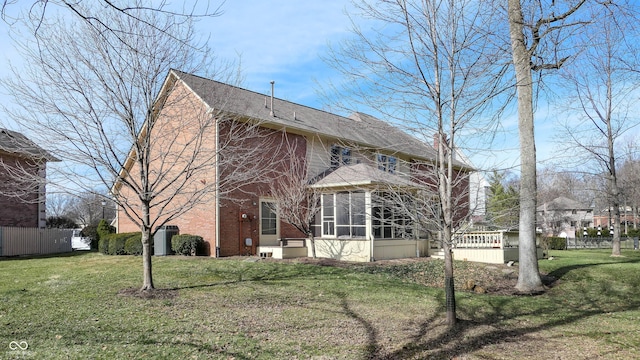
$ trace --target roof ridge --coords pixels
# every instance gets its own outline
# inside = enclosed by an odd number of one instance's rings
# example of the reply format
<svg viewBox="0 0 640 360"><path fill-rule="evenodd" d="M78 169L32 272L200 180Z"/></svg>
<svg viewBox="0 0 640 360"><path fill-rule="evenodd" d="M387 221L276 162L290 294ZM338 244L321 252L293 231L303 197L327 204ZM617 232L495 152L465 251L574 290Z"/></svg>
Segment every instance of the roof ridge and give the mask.
<svg viewBox="0 0 640 360"><path fill-rule="evenodd" d="M214 82L221 85L233 88L251 93L258 95L270 97L270 94L266 94L253 90L236 85L229 84L216 80L207 78L203 76L195 74L189 73L176 69L171 68L171 72L172 71L178 72L190 76L196 77L206 81ZM295 106L307 108L316 111L322 112L328 114L332 116L336 116L353 122L355 120L346 116L338 114L333 113L323 109L319 109L305 104L302 104L274 96L274 99L284 102L288 103ZM357 111L353 113L361 113L372 117L374 116ZM384 121L383 120L375 118L380 121Z"/></svg>

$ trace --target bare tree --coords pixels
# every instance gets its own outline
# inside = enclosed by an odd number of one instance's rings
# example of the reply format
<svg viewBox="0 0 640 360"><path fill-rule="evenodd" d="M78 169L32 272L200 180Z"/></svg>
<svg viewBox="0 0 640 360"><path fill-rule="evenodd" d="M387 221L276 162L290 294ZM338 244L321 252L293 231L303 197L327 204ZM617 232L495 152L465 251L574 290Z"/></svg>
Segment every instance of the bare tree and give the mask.
<svg viewBox="0 0 640 360"><path fill-rule="evenodd" d="M173 35L165 29L149 21L149 17L168 15L175 18L181 18L186 21L190 19L198 18L215 17L221 14L221 5L216 8L210 8L210 3L206 2L203 11L197 10L202 7L199 1L192 2L189 6L183 4L182 8L171 8L169 3L164 0L155 4L149 4L135 1L127 4L122 4L109 0L99 0L99 6L86 6L89 1L83 0L72 1L56 0L35 0L30 3L27 12L20 12L16 15L12 15L12 10L17 6L16 1L2 0L0 8L0 18L8 24L12 24L26 17L33 23L33 35L37 37L42 23L49 17L51 12L62 9L63 13L67 13L83 21L88 25L100 31L107 31L112 33L111 35L119 39L123 44L127 44L128 30L111 26L109 16L103 16L102 10L106 9L111 12L116 12L123 16L140 23L141 27L147 27L150 32L164 32L168 37ZM182 39L175 37L176 41L184 41Z"/></svg>
<svg viewBox="0 0 640 360"><path fill-rule="evenodd" d="M567 32L584 23L579 20L571 22L572 16L585 4L585 0L561 2L509 0L507 10L513 63L516 80L521 168L519 246L519 259L520 269L516 289L524 293L544 291L544 287L538 270L536 238L536 217L537 195L536 153L534 131L534 72L557 69L561 67L568 59L562 45L566 46Z"/></svg>
<svg viewBox="0 0 640 360"><path fill-rule="evenodd" d="M253 177L244 158L259 154L259 124L238 121L235 117L223 113L222 107L211 108L195 97L180 79L187 74L169 69L178 68L191 72L207 72L209 76L231 84L236 75L224 66L215 69L209 50L195 41L194 18L173 16L168 12L131 10L135 17L107 7L100 10L100 21L85 20L66 22L62 19L42 18L35 22L24 40L22 50L28 65L23 69L14 69L14 77L3 82L4 87L13 95L20 107L9 112L35 135L47 143L50 151L58 155L64 163L55 168L54 179L65 189L82 189L95 192L97 183L105 193L110 189L122 215L128 217L142 232L143 254L143 290L153 290L150 242L157 228L199 205L227 195ZM227 92L213 95L222 103L233 96ZM84 1L76 5L88 12L97 11ZM34 27L38 28L37 37L33 39ZM101 24L109 24L108 30ZM225 194L221 189L225 183Z"/></svg>
<svg viewBox="0 0 640 360"><path fill-rule="evenodd" d="M314 234L313 229L314 220L321 208L321 193L319 189L310 186L313 179L308 177L306 156L298 156L299 146L295 139L289 139L288 136L285 140L285 149L284 155L288 160L283 161L281 165L284 169L278 172L279 176L270 182L270 194L275 200L273 204L273 210L277 212L281 220L291 225L303 234L308 235L312 251L312 257L316 259L316 251Z"/></svg>
<svg viewBox="0 0 640 360"><path fill-rule="evenodd" d="M431 171L427 181L418 182L424 186L423 192L431 196L431 216L438 215L434 220L442 231L442 243L445 255L445 271L447 322L452 327L456 322L453 268L451 249L458 224L454 216L454 195L460 163L456 158L456 143L463 143L463 138L456 142L463 129L474 129L481 133L491 128L493 118L484 113L492 104L492 100L506 89L502 85L504 67L499 62L498 49L493 47L493 43L485 40L491 33L492 13L485 2L467 1L417 1L391 0L375 2L361 1L357 5L364 18L376 20L379 27L366 31L354 28L355 39L344 44L329 61L347 75L349 83L339 93L341 97L348 93L354 94L355 102L368 106L383 114L386 120L404 126L406 130L429 143L436 138L436 149L432 163L415 166L419 180L423 173ZM433 199L437 202L438 213L433 211Z"/></svg>
<svg viewBox="0 0 640 360"><path fill-rule="evenodd" d="M640 50L635 40L639 34L636 23L638 18L636 12L620 4L613 4L593 10L592 18L598 25L586 34L583 50L573 63L562 72L563 78L573 94L565 104L571 108L576 116L564 124L569 141L587 165L595 161L595 174L606 174L607 183L606 188L607 209L612 213L610 225L614 226L612 256L620 256L621 215L622 197L617 162L623 155L621 147L622 135L639 124L639 120L633 109L637 101L637 92L640 75L637 70L640 65L640 59L637 55Z"/></svg>

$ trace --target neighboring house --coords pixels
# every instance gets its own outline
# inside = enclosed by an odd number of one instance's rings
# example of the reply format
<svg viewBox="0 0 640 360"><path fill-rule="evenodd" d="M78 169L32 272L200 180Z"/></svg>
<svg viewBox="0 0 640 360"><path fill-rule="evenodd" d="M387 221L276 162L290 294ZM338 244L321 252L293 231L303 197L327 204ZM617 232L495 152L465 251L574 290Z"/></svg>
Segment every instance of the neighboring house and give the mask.
<svg viewBox="0 0 640 360"><path fill-rule="evenodd" d="M432 166L436 153L432 145L420 141L397 128L372 116L360 113L345 117L178 71L171 70L165 82L163 90L182 88L180 93L197 101L206 108L220 110L243 121L257 123L264 129L263 138L272 140L264 143L257 139L255 145L261 147L265 154L276 154L281 151L283 141L296 144L294 153L284 155L303 158L310 189L321 192L321 208L315 219L314 231L318 256L357 261L422 256L428 255L429 242L424 239L425 235L401 229L406 220L400 219L374 200L376 193L389 186L416 186L412 180L418 168ZM211 256L256 255L271 256L282 246L282 239L307 237L280 220L267 184L276 180L281 168L270 175L256 176L255 182L230 193L236 200L224 197L193 209L170 224L179 226L180 233L201 235L209 245ZM461 176L453 193L466 197L465 208L457 213L457 219L465 218L469 211L469 165L456 159L454 165ZM118 232L140 231L120 210L117 219ZM308 244L294 251L299 256L311 255ZM175 109L166 107L160 110L160 119L163 113L185 112L190 109ZM221 127L218 135L211 137L211 141L228 136ZM220 176L224 177L226 169L219 169ZM219 97L215 94L232 94Z"/></svg>
<svg viewBox="0 0 640 360"><path fill-rule="evenodd" d="M619 208L620 214L620 218L621 228L624 234L628 233L629 229L637 229L639 221L638 220L637 211L634 207L621 205ZM614 215L613 208L608 208L606 209L602 209L598 211L594 215L594 222L593 227L595 228L600 227L605 228L609 228L612 224Z"/></svg>
<svg viewBox="0 0 640 360"><path fill-rule="evenodd" d="M593 227L594 221L594 216L593 209L577 201L564 197L559 197L551 201L542 205L537 208L537 219L538 225L544 236L556 236L568 238L574 238L579 235L584 227Z"/></svg>
<svg viewBox="0 0 640 360"><path fill-rule="evenodd" d="M38 227L42 228L46 226L45 200L46 196L45 189L46 165L47 161L59 161L20 133L0 128L0 226L15 227Z"/></svg>

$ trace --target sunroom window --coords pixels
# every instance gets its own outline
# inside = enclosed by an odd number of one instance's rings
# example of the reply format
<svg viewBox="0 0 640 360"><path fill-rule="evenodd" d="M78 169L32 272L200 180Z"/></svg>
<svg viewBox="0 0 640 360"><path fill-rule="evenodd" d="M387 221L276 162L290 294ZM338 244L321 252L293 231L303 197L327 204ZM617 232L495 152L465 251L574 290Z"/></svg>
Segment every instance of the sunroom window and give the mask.
<svg viewBox="0 0 640 360"><path fill-rule="evenodd" d="M386 194L376 194L374 197L374 203L372 209L372 221L374 238L381 239L392 239L411 238L413 234L413 224L411 220L405 213L409 210L411 205L407 198L393 196Z"/></svg>
<svg viewBox="0 0 640 360"><path fill-rule="evenodd" d="M365 192L355 191L353 192L342 192L330 194L323 194L322 201L321 212L315 216L313 223L314 236L334 237L343 238L362 238L366 237ZM319 221L320 217L322 221L320 225Z"/></svg>

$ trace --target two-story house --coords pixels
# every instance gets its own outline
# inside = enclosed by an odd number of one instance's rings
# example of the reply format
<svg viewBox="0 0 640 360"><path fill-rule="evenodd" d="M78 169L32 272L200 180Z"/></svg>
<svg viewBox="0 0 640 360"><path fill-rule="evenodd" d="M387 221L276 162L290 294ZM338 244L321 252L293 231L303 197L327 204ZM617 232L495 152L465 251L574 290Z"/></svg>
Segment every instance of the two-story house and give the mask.
<svg viewBox="0 0 640 360"><path fill-rule="evenodd" d="M557 236L567 238L575 238L577 234L581 234L582 229L586 227L592 227L594 224L594 216L593 209L575 200L564 197L559 197L547 203L540 205L537 210L537 219L538 225L544 236Z"/></svg>
<svg viewBox="0 0 640 360"><path fill-rule="evenodd" d="M0 226L15 227L45 227L46 223L45 202L45 192L46 162L51 161L59 161L34 143L21 133L5 129L0 129Z"/></svg>
<svg viewBox="0 0 640 360"><path fill-rule="evenodd" d="M274 162L286 155L299 157L304 162L309 189L321 192L319 211L316 215L313 227L319 256L359 261L428 255L427 234L409 231L404 219L399 218L375 201L376 193L389 186L415 188L415 169L428 167L435 162L436 152L432 144L427 144L411 136L397 127L369 115L358 113L346 117L276 98L271 94L265 95L172 69L165 83L165 89L183 88L182 92L212 113L214 109L221 116L229 115L241 121L260 125L262 132L253 144L266 156L273 155ZM282 238L301 238L306 236L280 220L268 184L276 179L284 164L276 164L272 174L257 171L253 182L249 181L239 189L224 191L224 175L234 170L227 165L210 178L217 178L220 183L219 193L235 196L220 196L191 210L171 223L178 226L181 233L188 233L202 236L209 245L211 256L270 254L272 248L282 245ZM466 209L457 212L456 219L465 219L469 211L469 167L457 159L454 164L460 175L454 193L465 198ZM133 223L119 211L117 226L119 232L140 231ZM226 128L222 125L211 139L215 147L224 142ZM293 152L283 153L283 142L296 144ZM165 107L159 112L186 112L190 109L169 109ZM307 255L308 245L297 254Z"/></svg>

